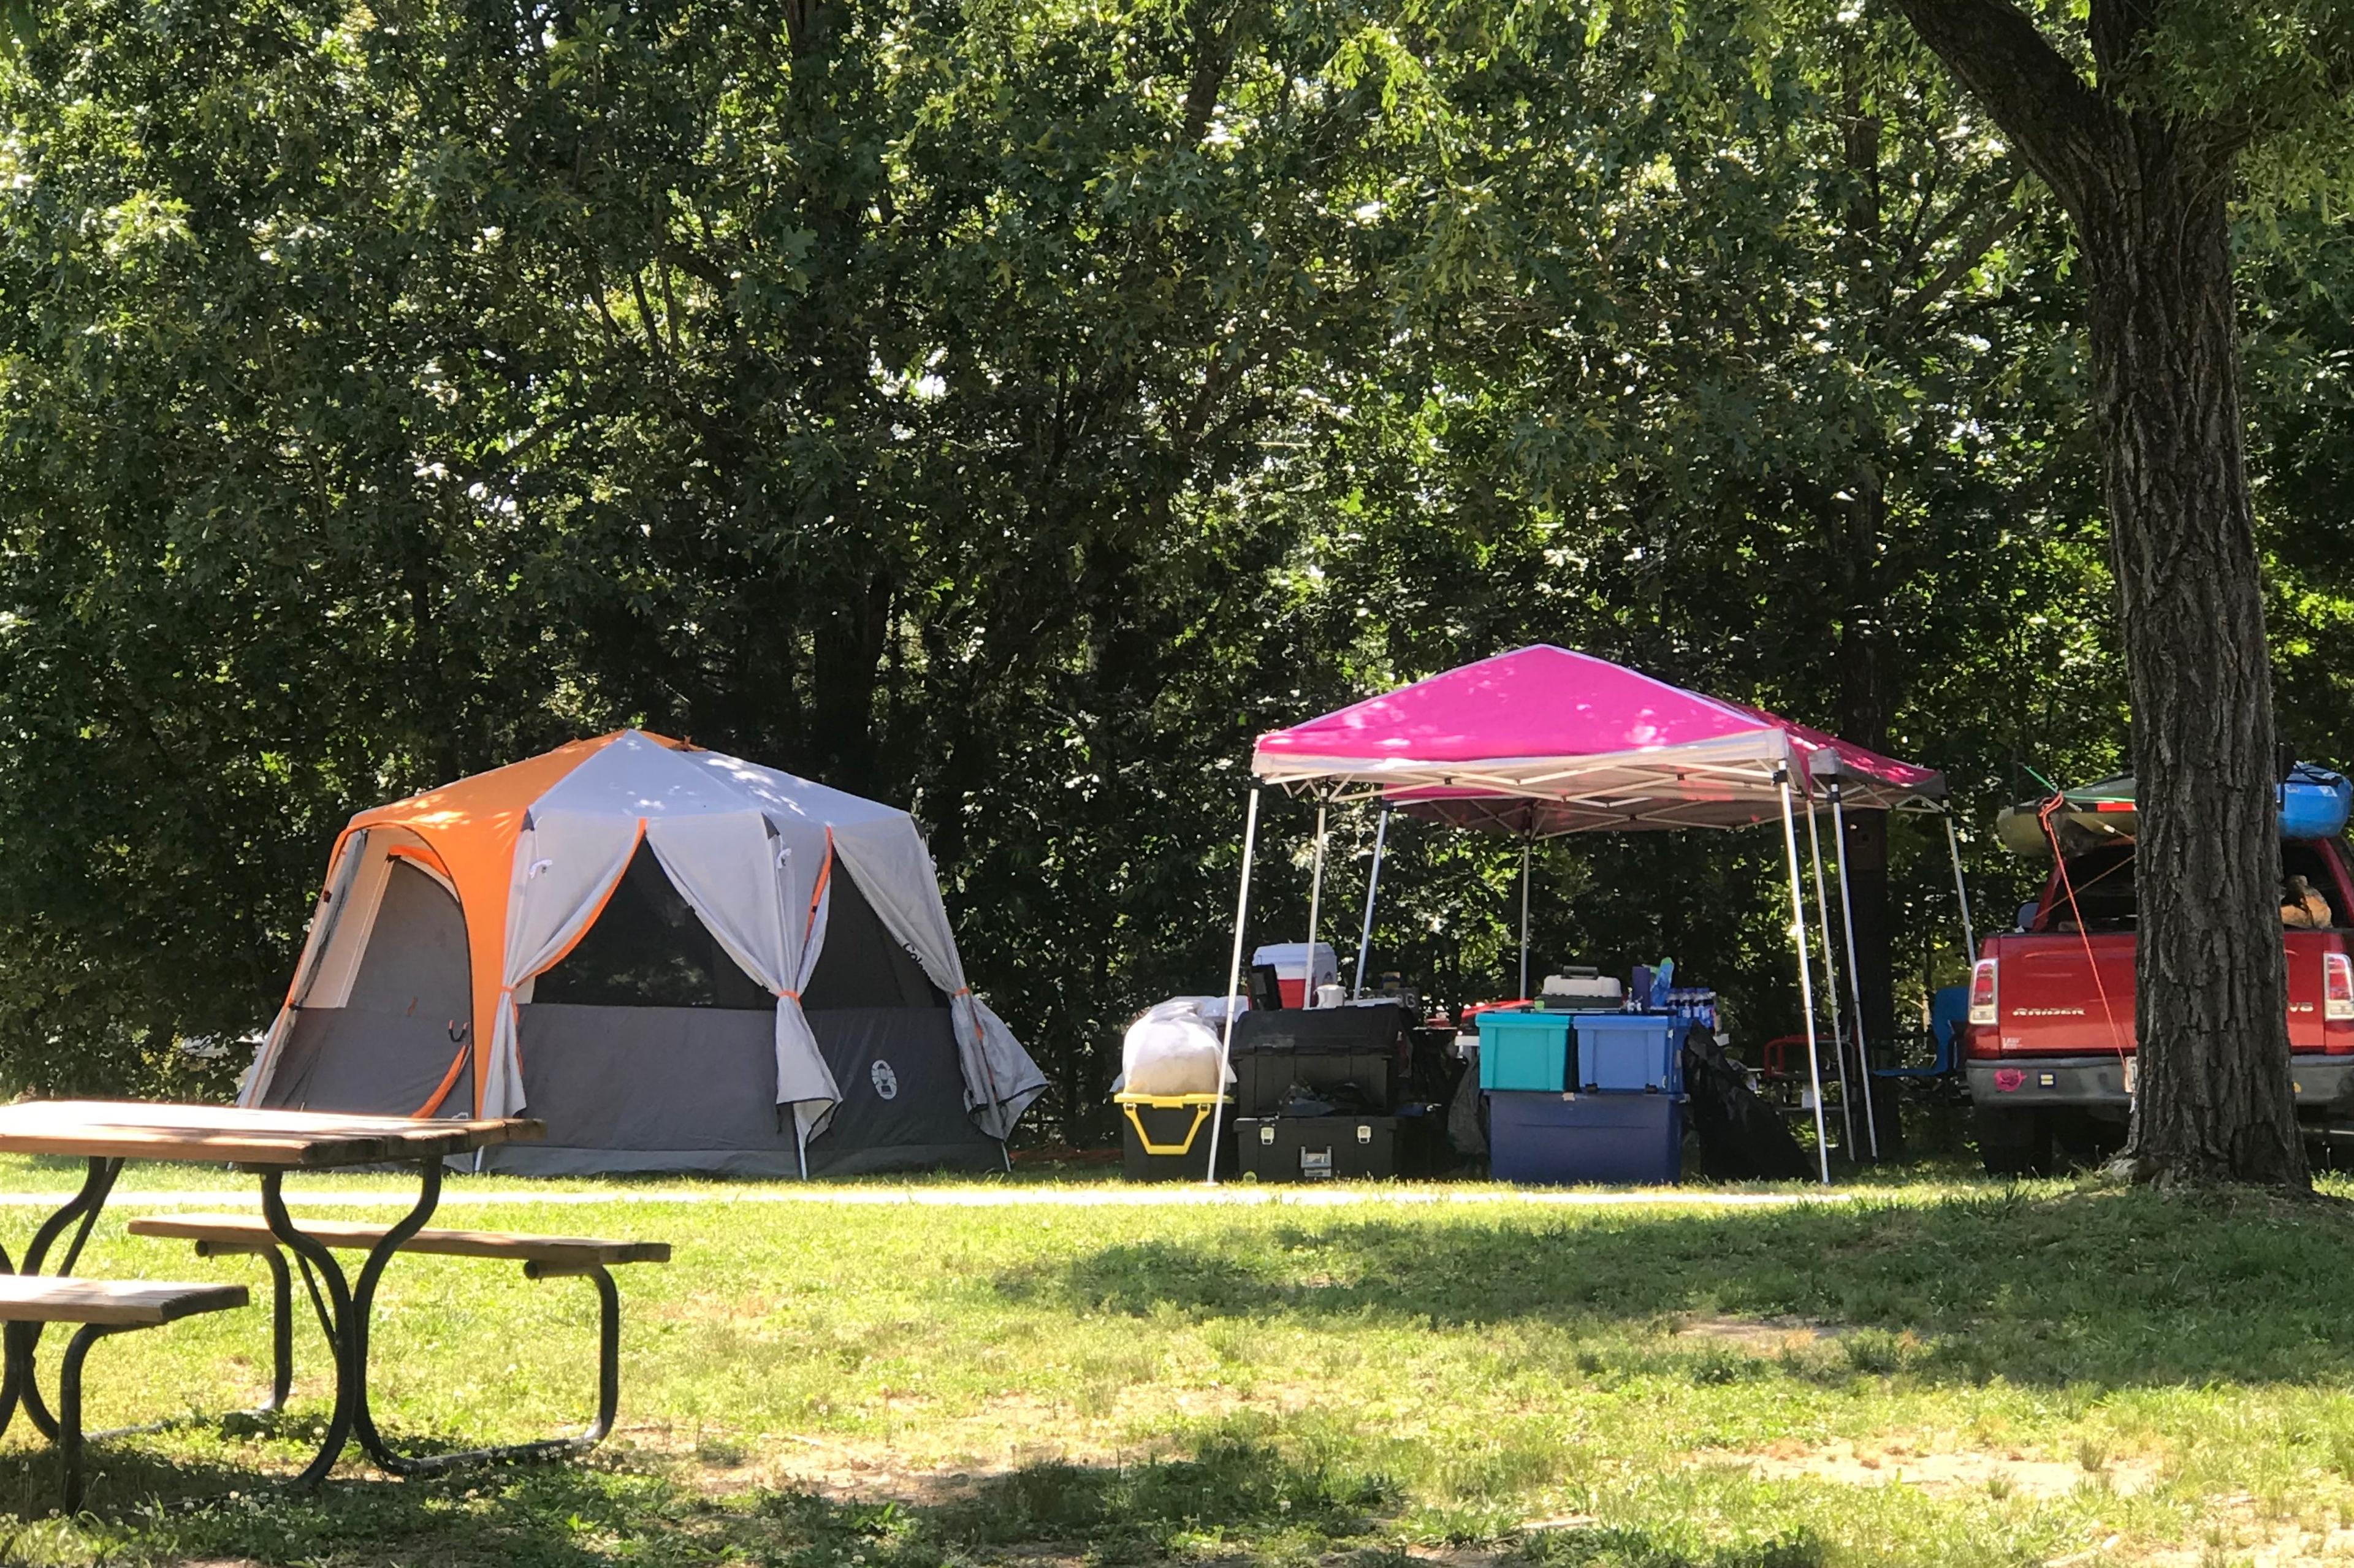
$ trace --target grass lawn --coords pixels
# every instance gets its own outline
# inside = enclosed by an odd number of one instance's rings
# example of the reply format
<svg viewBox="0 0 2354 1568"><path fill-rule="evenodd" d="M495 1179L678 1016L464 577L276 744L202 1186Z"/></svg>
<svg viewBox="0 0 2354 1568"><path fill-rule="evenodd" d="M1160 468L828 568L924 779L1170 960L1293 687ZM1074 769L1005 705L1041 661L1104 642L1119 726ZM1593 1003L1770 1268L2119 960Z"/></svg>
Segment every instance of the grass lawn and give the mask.
<svg viewBox="0 0 2354 1568"><path fill-rule="evenodd" d="M2186 1201L2056 1182L2005 1189L1953 1175L1826 1204L1572 1206L1460 1187L1460 1202L1401 1202L1430 1189L1366 1187L1355 1203L993 1203L1041 1183L916 1184L923 1202L689 1202L700 1194L791 1197L779 1187L452 1181L444 1222L673 1240L676 1263L621 1270L626 1336L621 1430L593 1460L401 1484L353 1466L316 1500L270 1491L324 1415L322 1346L301 1338L295 1409L275 1427L218 1415L257 1397L267 1348L262 1312L227 1313L102 1342L90 1363L93 1426L186 1416L169 1430L101 1446L85 1516L54 1519L55 1458L20 1419L0 1456L1 1563L543 1565L731 1563L905 1568L945 1563L1477 1561L1510 1557L1552 1564L2280 1563L2354 1554L2354 1205ZM576 1281L526 1282L506 1266L411 1256L388 1274L374 1347L379 1422L417 1446L523 1438L585 1419L593 1381L591 1294ZM253 1188L246 1178L133 1167L81 1272L254 1281L261 1267L121 1234L143 1191ZM70 1188L72 1167L0 1161L0 1193ZM293 1186L345 1202L390 1195L398 1181L344 1176ZM22 1201L0 1211L0 1234L19 1246L41 1211ZM1055 1197L1119 1196L1118 1184L1066 1178ZM475 1206L467 1198L519 1192L540 1201Z"/></svg>

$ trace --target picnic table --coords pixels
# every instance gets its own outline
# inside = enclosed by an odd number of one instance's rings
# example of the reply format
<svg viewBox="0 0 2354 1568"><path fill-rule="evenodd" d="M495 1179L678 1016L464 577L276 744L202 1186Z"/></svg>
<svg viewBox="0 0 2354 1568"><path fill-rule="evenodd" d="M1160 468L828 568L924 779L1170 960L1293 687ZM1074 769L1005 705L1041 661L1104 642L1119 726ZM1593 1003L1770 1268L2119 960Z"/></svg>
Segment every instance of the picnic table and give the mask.
<svg viewBox="0 0 2354 1568"><path fill-rule="evenodd" d="M391 1255L430 1218L439 1203L444 1160L489 1146L544 1137L544 1124L525 1118L470 1120L264 1110L206 1105L116 1101L34 1101L0 1107L0 1152L82 1157L89 1167L80 1189L37 1228L18 1267L0 1250L0 1273L39 1274L53 1245L69 1226L76 1227L56 1273L70 1274L125 1162L135 1160L228 1165L260 1175L262 1210L270 1234L306 1264L321 1323L334 1354L335 1380L333 1413L317 1454L293 1483L307 1487L323 1480L354 1435L371 1457L389 1468L399 1463L378 1436L367 1407L367 1330L376 1286ZM347 1281L330 1247L291 1219L281 1189L287 1174L384 1164L413 1165L420 1183L415 1204L369 1248L355 1279ZM34 1356L44 1324L10 1321L5 1328L5 1376L0 1376L0 1431L20 1406L45 1436L58 1441L60 1428L34 1376Z"/></svg>

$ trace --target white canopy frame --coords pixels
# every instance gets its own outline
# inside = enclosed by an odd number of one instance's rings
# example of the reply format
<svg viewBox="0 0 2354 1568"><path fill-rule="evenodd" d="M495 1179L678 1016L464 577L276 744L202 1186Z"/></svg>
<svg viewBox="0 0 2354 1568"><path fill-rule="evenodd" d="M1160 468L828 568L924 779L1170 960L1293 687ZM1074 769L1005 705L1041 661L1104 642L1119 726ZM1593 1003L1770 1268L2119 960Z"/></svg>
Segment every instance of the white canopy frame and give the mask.
<svg viewBox="0 0 2354 1568"><path fill-rule="evenodd" d="M1314 794L1319 805L1310 941L1319 912L1329 807L1336 803L1381 802L1352 994L1362 996L1391 811L1403 807L1459 826L1518 832L1522 838L1521 981L1526 995L1533 842L1571 832L1697 827L1736 828L1782 818L1791 909L1789 931L1797 969L1820 1182L1829 1183L1829 1140L1814 996L1814 974L1797 834L1797 800L1804 798L1813 856L1827 997L1831 1007L1848 1151L1854 1152L1851 1101L1816 812L1819 797L1832 811L1850 1004L1857 1019L1858 1068L1862 1075L1867 1147L1877 1160L1878 1139L1863 1037L1850 885L1845 862L1844 808L1934 814L1944 819L1967 958L1975 959L1975 941L1959 842L1942 789L1910 788L1865 775L1829 747L1803 747L1780 727L1767 726L1754 734L1598 757L1482 759L1470 763L1422 761L1408 758L1256 758L1246 812L1219 1082L1229 1068L1263 786ZM1214 1109L1206 1183L1214 1187L1224 1098Z"/></svg>

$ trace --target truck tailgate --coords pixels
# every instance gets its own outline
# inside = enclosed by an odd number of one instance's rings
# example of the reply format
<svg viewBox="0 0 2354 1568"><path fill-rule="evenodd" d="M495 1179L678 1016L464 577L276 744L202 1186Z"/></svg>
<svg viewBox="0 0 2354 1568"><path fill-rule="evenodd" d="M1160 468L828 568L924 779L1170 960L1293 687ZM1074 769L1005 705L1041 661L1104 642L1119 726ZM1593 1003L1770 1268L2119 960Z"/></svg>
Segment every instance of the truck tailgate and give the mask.
<svg viewBox="0 0 2354 1568"><path fill-rule="evenodd" d="M1999 1045L1983 1054L2022 1055L2131 1052L2135 1044L2135 937L2127 933L2005 935L1988 941L1986 950L1999 961ZM2287 1009L2291 1049L2302 1053L2354 1050L2354 1033L2343 1024L2325 1030L2323 999L2325 954L2344 950L2345 936L2338 931L2285 931L2288 993Z"/></svg>
<svg viewBox="0 0 2354 1568"><path fill-rule="evenodd" d="M1999 964L1997 1050L1987 1054L2075 1054L2131 1051L2134 1047L2134 937L2127 933L2005 935L1988 942L1987 950Z"/></svg>

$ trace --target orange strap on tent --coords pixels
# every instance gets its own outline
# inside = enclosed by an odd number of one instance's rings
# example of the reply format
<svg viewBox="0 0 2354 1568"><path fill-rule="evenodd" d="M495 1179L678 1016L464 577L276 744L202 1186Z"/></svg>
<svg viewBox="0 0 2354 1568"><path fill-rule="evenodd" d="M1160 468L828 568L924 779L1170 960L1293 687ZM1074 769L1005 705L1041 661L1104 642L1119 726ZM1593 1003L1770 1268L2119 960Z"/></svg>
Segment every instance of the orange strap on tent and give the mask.
<svg viewBox="0 0 2354 1568"><path fill-rule="evenodd" d="M805 923L804 946L813 935L815 922L828 886L834 856L834 849L832 832L829 827L826 831L826 852L814 885Z"/></svg>
<svg viewBox="0 0 2354 1568"><path fill-rule="evenodd" d="M433 1116L446 1099L456 1083L471 1054L471 1039L460 1044L457 1053L442 1078L422 1105L411 1115L419 1118Z"/></svg>

